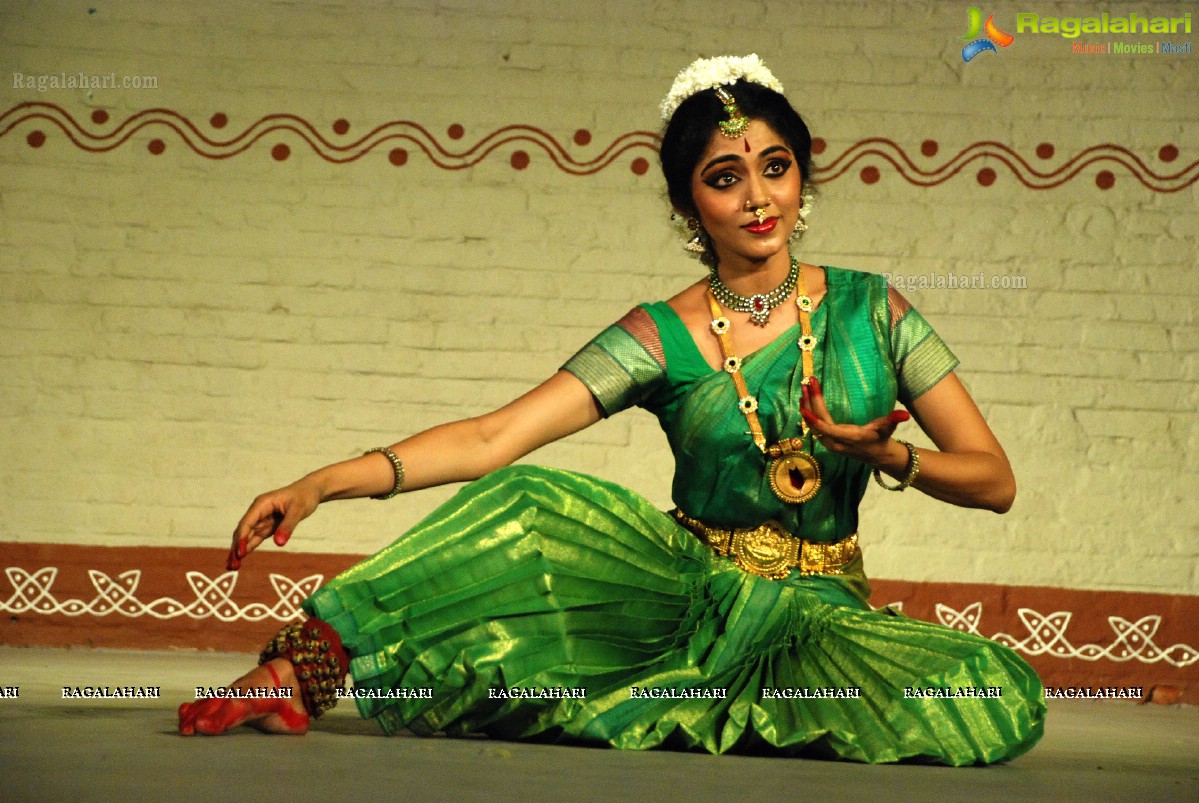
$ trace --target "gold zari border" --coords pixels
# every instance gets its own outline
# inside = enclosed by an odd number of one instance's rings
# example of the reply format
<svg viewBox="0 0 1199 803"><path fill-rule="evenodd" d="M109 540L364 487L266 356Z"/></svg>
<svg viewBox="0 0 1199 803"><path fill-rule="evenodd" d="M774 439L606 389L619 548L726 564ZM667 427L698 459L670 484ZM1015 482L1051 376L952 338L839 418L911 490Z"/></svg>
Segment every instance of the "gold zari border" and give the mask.
<svg viewBox="0 0 1199 803"><path fill-rule="evenodd" d="M768 521L755 528L740 528L731 530L711 527L675 508L672 513L682 526L689 530L721 557L728 557L742 570L773 580L785 579L797 567L802 575L823 574L842 574L844 567L859 555L858 536L856 532L837 542L831 543L811 542L791 534L775 521Z"/></svg>

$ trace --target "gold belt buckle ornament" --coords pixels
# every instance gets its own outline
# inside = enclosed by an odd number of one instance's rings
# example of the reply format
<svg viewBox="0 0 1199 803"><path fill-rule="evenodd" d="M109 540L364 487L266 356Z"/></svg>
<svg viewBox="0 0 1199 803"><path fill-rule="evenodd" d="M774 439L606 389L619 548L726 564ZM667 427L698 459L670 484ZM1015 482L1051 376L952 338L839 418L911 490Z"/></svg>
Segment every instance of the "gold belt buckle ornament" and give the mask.
<svg viewBox="0 0 1199 803"><path fill-rule="evenodd" d="M790 534L780 523L768 521L758 527L728 530L709 526L676 509L672 512L681 525L696 535L719 556L729 558L742 570L772 580L783 580L797 567L802 575L823 574L842 574L844 567L858 555L858 539L856 531L835 544L810 542Z"/></svg>
<svg viewBox="0 0 1199 803"><path fill-rule="evenodd" d="M792 536L775 522L769 521L758 527L750 530L742 529L734 530L732 534L729 555L735 564L744 570L772 580L781 580L788 576L792 568L799 563L799 539Z"/></svg>

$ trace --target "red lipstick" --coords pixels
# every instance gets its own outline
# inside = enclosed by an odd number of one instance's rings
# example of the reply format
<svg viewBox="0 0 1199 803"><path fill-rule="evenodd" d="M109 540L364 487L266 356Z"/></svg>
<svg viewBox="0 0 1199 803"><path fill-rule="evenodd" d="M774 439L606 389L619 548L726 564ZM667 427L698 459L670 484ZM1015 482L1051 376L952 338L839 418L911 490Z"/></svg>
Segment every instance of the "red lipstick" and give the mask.
<svg viewBox="0 0 1199 803"><path fill-rule="evenodd" d="M755 221L743 227L748 231L755 234L766 234L772 232L778 224L779 217L770 217L759 223Z"/></svg>

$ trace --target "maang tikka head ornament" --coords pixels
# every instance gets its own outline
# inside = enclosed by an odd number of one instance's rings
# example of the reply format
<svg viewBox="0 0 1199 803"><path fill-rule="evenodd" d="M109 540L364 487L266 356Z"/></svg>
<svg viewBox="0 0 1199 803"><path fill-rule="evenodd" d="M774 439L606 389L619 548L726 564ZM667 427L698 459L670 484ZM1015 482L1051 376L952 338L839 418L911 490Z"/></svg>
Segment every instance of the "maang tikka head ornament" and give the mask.
<svg viewBox="0 0 1199 803"><path fill-rule="evenodd" d="M717 87L715 91L722 104L728 119L717 124L724 136L730 139L738 139L743 136L748 128L749 120L740 111L732 94L723 87Z"/></svg>

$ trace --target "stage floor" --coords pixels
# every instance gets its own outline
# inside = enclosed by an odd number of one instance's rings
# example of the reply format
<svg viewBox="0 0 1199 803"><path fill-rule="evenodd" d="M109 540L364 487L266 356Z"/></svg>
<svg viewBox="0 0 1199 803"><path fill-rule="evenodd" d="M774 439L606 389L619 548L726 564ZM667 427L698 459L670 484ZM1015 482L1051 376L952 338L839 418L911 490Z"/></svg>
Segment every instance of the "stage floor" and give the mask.
<svg viewBox="0 0 1199 803"><path fill-rule="evenodd" d="M0 687L19 687L19 697L0 698L0 790L5 800L250 800L559 801L712 801L835 798L854 800L1198 800L1199 791L1199 708L1102 701L1051 701L1045 740L1028 754L1005 766L961 769L920 766L864 766L839 762L698 755L663 751L638 752L522 744L479 739L384 737L345 704L328 715L306 737L269 737L247 730L216 738L180 738L175 731L177 704L195 698L195 686L219 686L242 672L254 657L228 654L0 648ZM114 700L62 699L62 686L162 686L160 700Z"/></svg>

